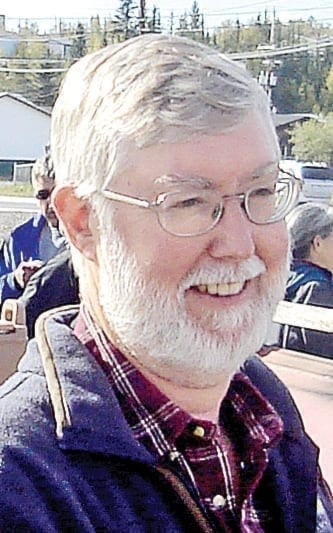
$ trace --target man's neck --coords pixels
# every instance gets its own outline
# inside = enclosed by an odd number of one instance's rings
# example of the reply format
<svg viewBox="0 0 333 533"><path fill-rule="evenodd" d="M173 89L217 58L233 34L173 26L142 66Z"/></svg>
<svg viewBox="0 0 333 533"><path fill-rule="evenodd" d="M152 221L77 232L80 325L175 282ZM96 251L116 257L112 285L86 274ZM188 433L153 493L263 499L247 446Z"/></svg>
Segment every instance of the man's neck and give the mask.
<svg viewBox="0 0 333 533"><path fill-rule="evenodd" d="M210 421L214 423L218 423L219 417L220 406L223 399L226 395L232 378L228 375L222 376L214 386L197 388L187 386L165 379L157 374L157 372L152 372L138 363L137 359L127 356L133 365L137 367L140 372L166 396L185 411L197 419Z"/></svg>

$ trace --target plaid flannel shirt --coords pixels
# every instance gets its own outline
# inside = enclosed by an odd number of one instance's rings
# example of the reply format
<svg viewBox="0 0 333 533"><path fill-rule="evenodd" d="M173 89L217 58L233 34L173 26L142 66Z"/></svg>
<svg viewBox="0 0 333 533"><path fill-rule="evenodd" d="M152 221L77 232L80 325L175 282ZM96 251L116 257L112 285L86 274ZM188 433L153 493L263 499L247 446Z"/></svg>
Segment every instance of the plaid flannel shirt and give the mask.
<svg viewBox="0 0 333 533"><path fill-rule="evenodd" d="M280 438L283 429L281 419L248 378L241 371L233 377L228 392L221 405L221 418L218 426L209 421L195 419L169 399L141 374L135 366L117 349L112 345L93 321L83 306L73 331L102 366L116 395L123 413L136 439L141 443L165 466L169 464L187 478L206 513L217 529L255 533L269 530L273 515L254 495L265 470L268 460L268 449Z"/></svg>

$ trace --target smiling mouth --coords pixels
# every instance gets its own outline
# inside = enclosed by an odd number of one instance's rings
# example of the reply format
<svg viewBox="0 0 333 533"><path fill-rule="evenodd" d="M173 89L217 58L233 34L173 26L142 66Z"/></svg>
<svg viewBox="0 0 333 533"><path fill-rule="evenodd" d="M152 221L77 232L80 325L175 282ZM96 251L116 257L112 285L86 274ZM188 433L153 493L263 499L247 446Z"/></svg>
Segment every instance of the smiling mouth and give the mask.
<svg viewBox="0 0 333 533"><path fill-rule="evenodd" d="M192 288L194 288L203 294L207 294L211 296L230 296L239 294L244 289L246 282L231 282L229 283L207 284L201 284Z"/></svg>

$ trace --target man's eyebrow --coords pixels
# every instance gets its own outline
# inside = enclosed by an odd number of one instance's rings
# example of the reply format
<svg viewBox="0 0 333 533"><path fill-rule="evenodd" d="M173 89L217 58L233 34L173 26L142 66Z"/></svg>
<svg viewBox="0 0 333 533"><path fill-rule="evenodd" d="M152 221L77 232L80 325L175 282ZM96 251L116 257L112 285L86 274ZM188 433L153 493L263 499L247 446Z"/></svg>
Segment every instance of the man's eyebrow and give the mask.
<svg viewBox="0 0 333 533"><path fill-rule="evenodd" d="M178 184L204 187L205 188L212 187L213 184L211 180L208 179L201 176L180 176L176 174L170 174L168 175L164 175L157 178L154 182L156 185L163 184L176 185Z"/></svg>
<svg viewBox="0 0 333 533"><path fill-rule="evenodd" d="M191 175L186 176L182 176L175 174L167 174L159 177L155 179L154 183L158 185L162 184L173 185L189 185L193 186L206 188L210 188L214 186L213 182L207 178L200 176ZM261 177L268 172L278 170L278 161L271 161L271 162L256 168L245 175L244 174L244 179L256 179Z"/></svg>
<svg viewBox="0 0 333 533"><path fill-rule="evenodd" d="M262 166L258 167L248 174L246 177L254 179L259 178L266 174L270 172L277 171L278 171L279 165L278 166L278 161L272 161Z"/></svg>

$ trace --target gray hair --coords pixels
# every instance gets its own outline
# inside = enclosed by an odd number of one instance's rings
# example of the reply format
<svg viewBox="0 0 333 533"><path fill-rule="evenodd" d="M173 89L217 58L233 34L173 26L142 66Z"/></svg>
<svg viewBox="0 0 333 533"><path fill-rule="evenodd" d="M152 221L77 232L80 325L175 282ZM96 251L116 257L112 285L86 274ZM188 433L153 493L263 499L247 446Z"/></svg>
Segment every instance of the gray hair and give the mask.
<svg viewBox="0 0 333 533"><path fill-rule="evenodd" d="M55 182L55 175L53 163L49 152L44 155L36 160L32 167L31 174L31 182L35 190L39 187L39 182L42 180L47 180L51 182Z"/></svg>
<svg viewBox="0 0 333 533"><path fill-rule="evenodd" d="M52 114L51 143L58 183L75 185L78 195L87 196L98 191L116 175L125 166L133 147L142 148L155 143L185 141L199 135L212 135L228 131L241 123L250 112L259 109L265 114L265 120L274 133L267 97L259 85L244 68L217 51L193 40L177 36L150 34L127 40L119 44L106 47L81 59L70 68L64 80Z"/></svg>
<svg viewBox="0 0 333 533"><path fill-rule="evenodd" d="M310 254L311 246L315 237L318 235L324 238L328 237L333 231L333 207L325 204L307 203L296 207L293 211L287 218L287 224L290 234L292 255L294 259L308 259Z"/></svg>

